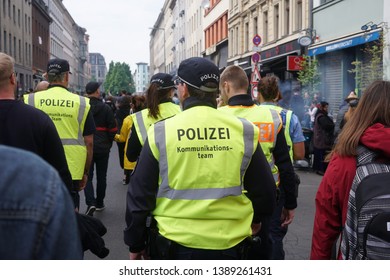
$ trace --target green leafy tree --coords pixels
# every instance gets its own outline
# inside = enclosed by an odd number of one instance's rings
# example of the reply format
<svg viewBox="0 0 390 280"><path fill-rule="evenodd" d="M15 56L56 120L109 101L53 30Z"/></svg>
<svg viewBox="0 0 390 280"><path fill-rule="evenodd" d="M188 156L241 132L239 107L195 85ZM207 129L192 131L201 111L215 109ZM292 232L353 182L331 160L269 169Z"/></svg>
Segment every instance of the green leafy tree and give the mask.
<svg viewBox="0 0 390 280"><path fill-rule="evenodd" d="M129 65L125 63L115 62L111 61L109 65L109 70L106 76L104 85L105 89L109 91L113 95L118 95L122 90L126 90L127 92L132 93L135 91L135 87L133 77Z"/></svg>
<svg viewBox="0 0 390 280"><path fill-rule="evenodd" d="M383 70L383 53L387 45L385 41L384 34L382 34L380 38L372 43L366 44L363 49L363 53L362 57L358 58L352 62L352 69L347 71L350 73L353 73L355 77L356 88L355 90L358 94L363 91L370 84L374 81L379 79L383 79L384 75Z"/></svg>
<svg viewBox="0 0 390 280"><path fill-rule="evenodd" d="M303 55L303 59L300 64L302 70L298 71L298 80L301 84L304 89L311 95L309 96L313 96L315 92L318 92L318 88L321 82L320 79L319 65L318 60L314 57L310 57L306 55Z"/></svg>

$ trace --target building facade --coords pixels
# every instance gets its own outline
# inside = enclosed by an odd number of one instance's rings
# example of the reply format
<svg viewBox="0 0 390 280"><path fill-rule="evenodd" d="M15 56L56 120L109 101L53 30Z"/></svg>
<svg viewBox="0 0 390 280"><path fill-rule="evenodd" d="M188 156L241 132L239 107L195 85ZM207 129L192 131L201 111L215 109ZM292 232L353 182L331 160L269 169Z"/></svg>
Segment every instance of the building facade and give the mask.
<svg viewBox="0 0 390 280"><path fill-rule="evenodd" d="M36 84L44 78L42 76L46 71L47 64L50 56L50 27L51 19L49 15L48 7L43 0L32 0L32 36L33 58L32 64L33 78L34 82L33 83L35 89Z"/></svg>
<svg viewBox="0 0 390 280"><path fill-rule="evenodd" d="M251 58L254 53L258 52L261 58L258 64L261 76L270 75L277 75L282 82L282 92L289 92L299 86L297 79L297 71L288 71L287 66L288 56L294 55L298 56L303 54L304 50L298 42L299 38L307 33L310 27L309 18L309 0L263 0L259 1L251 0L230 0L228 25L229 31L229 53L228 64L233 64L241 66L249 75L252 71L254 63ZM255 45L253 41L255 35L259 35L261 39L258 49L254 49Z"/></svg>
<svg viewBox="0 0 390 280"><path fill-rule="evenodd" d="M228 56L228 20L229 4L229 0L211 0L205 10L204 23L204 47L203 56L211 60L221 69L227 66Z"/></svg>
<svg viewBox="0 0 390 280"><path fill-rule="evenodd" d="M70 91L80 94L84 91L86 83L90 80L90 68L88 60L89 56L88 51L88 43L89 37L86 33L86 29L77 25L64 5L62 0L43 0L48 7L50 16L52 20L50 27L50 58L59 58L69 60L70 68L71 73L68 87Z"/></svg>
<svg viewBox="0 0 390 280"><path fill-rule="evenodd" d="M91 70L91 80L101 83L101 87L100 88L102 92L105 92L104 86L104 82L107 74L107 68L104 56L102 54L98 53L89 53L89 59Z"/></svg>
<svg viewBox="0 0 390 280"><path fill-rule="evenodd" d="M32 0L22 0L18 1L2 0L0 3L0 51L6 53L15 59L15 71L17 75L18 82L16 95L20 95L27 91L33 87L33 77L32 66L33 62L32 43Z"/></svg>
<svg viewBox="0 0 390 280"><path fill-rule="evenodd" d="M149 68L148 64L143 62L138 62L140 63L136 63L137 67L137 68L134 75L135 77L135 88L137 93L141 93L145 92L147 87L149 83Z"/></svg>
<svg viewBox="0 0 390 280"><path fill-rule="evenodd" d="M340 105L351 90L355 90L358 95L362 95L362 91L369 81L367 78L371 74L364 71L372 62L366 50L376 44L380 43L381 37L385 36L385 45L389 44L387 24L390 18L390 5L388 1L380 0L371 0L367 9L367 1L361 0L326 0L315 0L313 3L313 28L316 32L317 37L317 41L309 47L309 55L318 58L321 77L321 84L319 90L323 99L330 103L330 110L335 116ZM378 67L378 72L383 72L386 79L390 79L389 50L386 46L381 59L382 67ZM352 71L355 68L352 63L359 60L362 64L362 79L360 83L356 78L357 74Z"/></svg>

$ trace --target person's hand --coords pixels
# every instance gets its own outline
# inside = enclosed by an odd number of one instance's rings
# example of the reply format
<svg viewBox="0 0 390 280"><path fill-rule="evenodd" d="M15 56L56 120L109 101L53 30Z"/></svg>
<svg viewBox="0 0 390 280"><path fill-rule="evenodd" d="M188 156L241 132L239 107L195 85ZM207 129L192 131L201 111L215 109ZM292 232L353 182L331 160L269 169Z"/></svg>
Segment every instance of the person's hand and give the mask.
<svg viewBox="0 0 390 280"><path fill-rule="evenodd" d="M146 260L150 259L145 250L145 249L140 252L134 253L130 252L129 254L130 258L130 260Z"/></svg>
<svg viewBox="0 0 390 280"><path fill-rule="evenodd" d="M294 218L295 213L295 209L287 209L283 208L282 210L281 221L282 222L281 225L282 227L286 227L290 224L291 224Z"/></svg>
<svg viewBox="0 0 390 280"><path fill-rule="evenodd" d="M82 191L86 186L88 178L88 174L84 174L82 178L82 181L81 179L79 183L79 187L78 191Z"/></svg>
<svg viewBox="0 0 390 280"><path fill-rule="evenodd" d="M257 224L252 223L251 227L252 231L252 235L254 235L258 233L260 231L261 227L261 223L255 223Z"/></svg>

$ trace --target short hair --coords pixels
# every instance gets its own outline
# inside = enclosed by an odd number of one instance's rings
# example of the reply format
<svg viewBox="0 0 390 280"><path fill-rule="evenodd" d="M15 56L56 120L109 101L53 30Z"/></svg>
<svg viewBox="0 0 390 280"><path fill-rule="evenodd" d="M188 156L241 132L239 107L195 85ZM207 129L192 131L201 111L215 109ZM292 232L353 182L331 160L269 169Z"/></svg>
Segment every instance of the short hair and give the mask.
<svg viewBox="0 0 390 280"><path fill-rule="evenodd" d="M227 67L226 67L224 71L222 73L220 78L220 82L221 84L225 82L231 82L234 89L247 91L249 84L248 78L245 72L241 67L235 65L231 65Z"/></svg>
<svg viewBox="0 0 390 280"><path fill-rule="evenodd" d="M278 84L279 80L277 76L267 76L259 80L258 84L258 88L259 96L262 95L265 101L274 101L278 97L280 90L279 91L279 86Z"/></svg>
<svg viewBox="0 0 390 280"><path fill-rule="evenodd" d="M204 86L210 88L216 88L216 90L212 92L205 92L201 90L190 86L191 85L186 84L187 86L189 95L198 99L199 100L207 101L212 103L213 105L217 106L217 102L216 99L219 93L219 90L218 85L212 82L209 82L204 85Z"/></svg>
<svg viewBox="0 0 390 280"><path fill-rule="evenodd" d="M14 59L10 56L4 53L0 52L0 88L2 88L8 84L9 79L12 74L14 70Z"/></svg>

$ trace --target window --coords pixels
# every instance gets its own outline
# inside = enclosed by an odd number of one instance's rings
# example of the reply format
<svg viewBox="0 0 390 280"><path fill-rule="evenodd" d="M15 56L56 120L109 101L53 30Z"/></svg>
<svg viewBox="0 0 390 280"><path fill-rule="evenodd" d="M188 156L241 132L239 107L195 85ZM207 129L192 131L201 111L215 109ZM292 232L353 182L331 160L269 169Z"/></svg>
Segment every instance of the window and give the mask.
<svg viewBox="0 0 390 280"><path fill-rule="evenodd" d="M3 49L6 54L7 52L7 33L8 32L4 31L3 40L4 41L3 45Z"/></svg>
<svg viewBox="0 0 390 280"><path fill-rule="evenodd" d="M16 54L17 56L16 49L17 45L16 44L16 37L14 37L13 40L13 53L15 61L17 60Z"/></svg>
<svg viewBox="0 0 390 280"><path fill-rule="evenodd" d="M15 25L16 23L16 8L14 4L13 6L13 21Z"/></svg>
<svg viewBox="0 0 390 280"><path fill-rule="evenodd" d="M263 35L264 43L267 43L268 41L268 12L266 11L264 12L263 13Z"/></svg>
<svg viewBox="0 0 390 280"><path fill-rule="evenodd" d="M256 17L254 17L253 22L253 33L254 35L258 34L258 18Z"/></svg>
<svg viewBox="0 0 390 280"><path fill-rule="evenodd" d="M246 51L249 51L249 45L250 47L249 38L249 24L247 21L245 24L245 45L244 47Z"/></svg>
<svg viewBox="0 0 390 280"><path fill-rule="evenodd" d="M11 5L10 0L8 0L8 15L10 19L11 17Z"/></svg>
<svg viewBox="0 0 390 280"><path fill-rule="evenodd" d="M297 26L297 30L301 30L303 25L303 10L302 1L298 1L297 3L296 18Z"/></svg>
<svg viewBox="0 0 390 280"><path fill-rule="evenodd" d="M279 37L279 5L275 5L274 8L274 38L276 41Z"/></svg>
<svg viewBox="0 0 390 280"><path fill-rule="evenodd" d="M285 0L285 33L283 34L287 35L290 34L290 0Z"/></svg>
<svg viewBox="0 0 390 280"><path fill-rule="evenodd" d="M6 15L6 0L3 0L3 14L5 18Z"/></svg>
<svg viewBox="0 0 390 280"><path fill-rule="evenodd" d="M12 51L12 36L13 35L9 34L9 50L10 56L13 56Z"/></svg>
<svg viewBox="0 0 390 280"><path fill-rule="evenodd" d="M21 24L21 12L19 8L18 10L18 25L20 28Z"/></svg>

